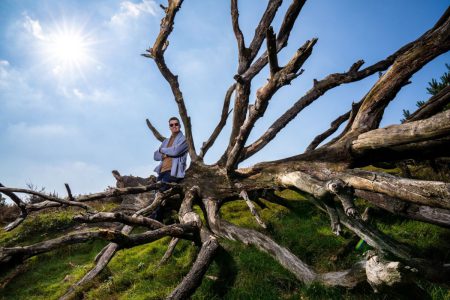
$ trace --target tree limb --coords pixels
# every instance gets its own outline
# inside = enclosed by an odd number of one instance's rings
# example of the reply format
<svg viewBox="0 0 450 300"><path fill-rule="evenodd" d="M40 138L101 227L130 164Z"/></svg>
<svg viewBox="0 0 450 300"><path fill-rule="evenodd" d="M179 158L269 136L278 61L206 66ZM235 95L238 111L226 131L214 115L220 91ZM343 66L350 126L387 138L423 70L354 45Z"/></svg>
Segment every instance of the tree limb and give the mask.
<svg viewBox="0 0 450 300"><path fill-rule="evenodd" d="M81 203L77 201L73 201L62 199L58 197L52 196L46 194L31 190L18 188L0 187L0 192L4 193L8 195L7 193L13 193L15 192L20 193L24 193L34 195L50 201L59 203L64 205L80 207L89 211L96 211L91 207L83 203Z"/></svg>
<svg viewBox="0 0 450 300"><path fill-rule="evenodd" d="M413 43L414 45L404 53L396 58L392 66L375 84L365 97L363 102L353 123L349 136L355 133L363 133L378 127L385 109L388 104L392 101L403 86L409 82L410 77L430 61L441 54L447 52L450 48L450 8L448 8L441 19L438 22L434 28L427 32ZM344 135L343 139L347 138Z"/></svg>
<svg viewBox="0 0 450 300"><path fill-rule="evenodd" d="M146 119L146 123L148 127L153 134L156 139L161 142L163 142L166 138L162 135L159 132L151 123L149 120L150 119Z"/></svg>
<svg viewBox="0 0 450 300"><path fill-rule="evenodd" d="M174 250L180 239L178 238L172 238L166 251L164 255L160 261L157 266L157 268L165 264L172 255Z"/></svg>
<svg viewBox="0 0 450 300"><path fill-rule="evenodd" d="M250 210L251 213L255 218L257 222L262 228L266 229L267 227L267 226L263 220L261 218L254 205L249 198L249 197L246 191L244 190L242 190L240 194L240 195L245 201Z"/></svg>
<svg viewBox="0 0 450 300"><path fill-rule="evenodd" d="M443 227L450 228L450 210L421 205L410 203L379 193L363 190L355 189L355 195L368 201L374 205L390 212L396 215L402 216L407 218L438 225Z"/></svg>
<svg viewBox="0 0 450 300"><path fill-rule="evenodd" d="M249 63L251 63L256 56L260 49L263 41L266 36L266 32L273 20L278 9L282 3L282 0L269 0L267 7L258 25L255 30L255 35L249 46L250 53L249 56Z"/></svg>
<svg viewBox="0 0 450 300"><path fill-rule="evenodd" d="M27 246L7 248L0 248L0 265L5 265L17 261L23 261L23 260L36 255L51 251L66 245L81 243L94 239L101 239L111 241L117 244L122 248L127 248L146 243L152 242L166 236L185 237L195 229L192 225L184 224L172 224L155 230L133 235L126 235L119 231L109 230L105 230L82 232L77 232L53 239Z"/></svg>
<svg viewBox="0 0 450 300"><path fill-rule="evenodd" d="M450 110L448 110L437 114L427 119L420 120L373 130L358 135L356 139L352 141L351 146L352 153L361 160L367 161L368 160L374 161L378 158L382 158L386 159L386 152L395 152L396 156L402 155L403 158L407 158L407 151L411 149L416 153L423 153L427 148L431 148L432 153L439 156L437 141L440 140L444 143L441 147L443 153L447 152L448 148L443 146L449 143L447 141L450 136ZM414 144L410 148L408 144Z"/></svg>
<svg viewBox="0 0 450 300"><path fill-rule="evenodd" d="M238 59L239 63L238 68L238 74L242 73L246 67L247 62L248 58L247 59L249 50L246 48L243 34L239 26L239 20L238 0L231 0L231 7L232 25L235 36L237 41L238 47Z"/></svg>
<svg viewBox="0 0 450 300"><path fill-rule="evenodd" d="M282 87L290 83L291 81L302 73L299 69L311 54L317 39L312 39L311 41L307 41L295 54L288 63L272 76L266 84L257 91L256 96L255 104L250 107L248 116L240 128L239 133L236 138L233 146L228 153L227 158L226 167L229 171L234 169L239 161L240 154L249 135L256 121L263 116L273 95Z"/></svg>
<svg viewBox="0 0 450 300"><path fill-rule="evenodd" d="M414 71L411 69L407 72L406 79L398 83L395 89L389 88L390 93L388 103L402 86L408 83L409 76L418 70L427 62L441 53L445 52L448 47L446 40L440 37L446 36L448 22L441 22L439 29L435 29L426 33L418 39L406 45L384 60L378 62L371 66L359 71L363 61L358 61L345 73L338 73L332 74L320 81L315 81L314 86L288 110L274 122L264 134L254 142L243 150L240 161L245 160L260 150L266 145L292 120L296 117L298 113L321 96L327 91L341 84L357 81L369 76L377 72L385 70L396 61L402 61L402 65L406 67L408 64L404 62L404 57L409 57L413 54L418 57L424 54L424 59L419 60L422 62L416 62ZM379 80L381 88L385 82L392 82L388 79ZM395 75L396 73L391 69L390 74ZM402 75L398 74L398 77L403 76L406 71L405 69ZM432 51L427 52L429 47L432 47ZM382 111L380 108L379 112L384 111L384 105ZM368 99L368 94L364 99ZM380 94L378 99L382 99ZM436 45L432 42L440 44ZM426 46L422 46L425 42ZM363 100L367 103L368 100ZM447 33L447 40L449 35Z"/></svg>
<svg viewBox="0 0 450 300"><path fill-rule="evenodd" d="M342 124L343 123L348 120L352 120L356 114L359 108L362 103L362 101L361 101L357 103L352 103L352 107L349 111L335 119L330 125L330 128L324 132L315 137L313 140L306 149L305 152L308 152L313 150L317 148L323 141L334 133Z"/></svg>
<svg viewBox="0 0 450 300"><path fill-rule="evenodd" d="M227 91L225 97L220 121L207 141L203 143L199 155L199 159L203 159L205 154L214 143L220 133L226 124L227 119L231 111L229 111L228 112L231 99L231 97L236 88L236 84L233 84Z"/></svg>

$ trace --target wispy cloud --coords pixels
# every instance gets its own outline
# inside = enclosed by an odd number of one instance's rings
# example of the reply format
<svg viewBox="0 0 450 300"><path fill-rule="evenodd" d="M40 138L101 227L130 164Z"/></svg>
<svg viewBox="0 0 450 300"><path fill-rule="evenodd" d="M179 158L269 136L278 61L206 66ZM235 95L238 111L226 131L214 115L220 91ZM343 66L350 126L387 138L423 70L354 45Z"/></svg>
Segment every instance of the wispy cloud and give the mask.
<svg viewBox="0 0 450 300"><path fill-rule="evenodd" d="M10 125L7 129L8 134L13 138L18 139L31 140L37 138L41 139L42 138L46 139L49 138L58 138L76 135L77 131L75 128L70 128L64 125L60 124L45 124L31 125L24 122L19 123Z"/></svg>
<svg viewBox="0 0 450 300"><path fill-rule="evenodd" d="M31 34L36 38L40 40L44 41L48 40L48 38L44 33L40 24L39 20L34 20L29 16L25 13L24 16L23 27Z"/></svg>
<svg viewBox="0 0 450 300"><path fill-rule="evenodd" d="M8 68L10 64L9 63L7 60L0 60L0 88L5 85L7 81L9 76L9 72Z"/></svg>
<svg viewBox="0 0 450 300"><path fill-rule="evenodd" d="M148 14L155 16L157 15L157 11L158 7L154 0L144 0L138 3L134 3L129 1L125 1L120 3L120 11L116 14L111 17L110 22L112 24L119 25L123 25L127 21L131 19L136 19L143 15Z"/></svg>
<svg viewBox="0 0 450 300"><path fill-rule="evenodd" d="M66 98L78 102L82 102L99 103L97 104L106 103L111 104L116 99L111 91L105 90L99 88L95 88L91 90L87 90L77 87L73 87L61 86L58 91Z"/></svg>

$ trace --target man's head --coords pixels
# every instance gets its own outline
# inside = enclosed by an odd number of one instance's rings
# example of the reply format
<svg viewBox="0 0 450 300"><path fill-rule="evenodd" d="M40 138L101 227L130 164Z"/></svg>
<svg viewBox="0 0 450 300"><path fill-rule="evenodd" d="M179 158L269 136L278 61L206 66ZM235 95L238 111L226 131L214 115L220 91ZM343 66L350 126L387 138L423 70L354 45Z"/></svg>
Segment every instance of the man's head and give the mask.
<svg viewBox="0 0 450 300"><path fill-rule="evenodd" d="M172 134L172 135L177 134L180 132L180 122L178 118L176 117L171 117L169 120L169 127Z"/></svg>

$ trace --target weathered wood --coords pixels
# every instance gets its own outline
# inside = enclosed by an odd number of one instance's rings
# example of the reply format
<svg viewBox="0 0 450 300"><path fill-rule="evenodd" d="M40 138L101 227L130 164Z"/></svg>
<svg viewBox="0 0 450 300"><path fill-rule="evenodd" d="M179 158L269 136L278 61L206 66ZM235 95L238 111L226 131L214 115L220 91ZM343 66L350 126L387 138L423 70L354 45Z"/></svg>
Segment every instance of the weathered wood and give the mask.
<svg viewBox="0 0 450 300"><path fill-rule="evenodd" d="M327 285L334 286L354 287L359 283L365 280L364 268L364 264L360 263L355 264L351 270L319 274L293 254L286 248L281 246L269 237L257 231L238 227L223 220L217 215L217 209L215 201L207 198L204 202L208 213L209 223L214 233L224 238L241 241L246 244L250 244L267 253L275 259L285 268L295 275L299 281L309 284L317 281Z"/></svg>
<svg viewBox="0 0 450 300"><path fill-rule="evenodd" d="M241 152L256 121L263 116L273 95L282 87L288 84L303 72L299 71L301 67L311 54L317 39L313 39L304 43L297 51L287 64L270 77L267 83L257 90L255 104L250 107L248 116L245 120L240 128L233 145L227 155L226 168L230 171L235 169L240 158Z"/></svg>
<svg viewBox="0 0 450 300"><path fill-rule="evenodd" d="M450 183L441 182L410 179L406 179L383 173L377 172L373 172L355 169L356 170L348 170L339 177L348 184L357 189L380 193L409 202L417 204L448 209L450 209Z"/></svg>
<svg viewBox="0 0 450 300"><path fill-rule="evenodd" d="M166 139L152 124L149 120L150 119L146 119L146 123L148 127L154 136L158 141L162 142Z"/></svg>
<svg viewBox="0 0 450 300"><path fill-rule="evenodd" d="M383 128L372 130L359 135L356 139L352 141L351 148L354 154L360 156L369 151L373 150L405 145L405 144L422 142L450 136L450 110L448 110L437 114L427 119L410 122L398 125L394 125Z"/></svg>
<svg viewBox="0 0 450 300"><path fill-rule="evenodd" d="M240 195L245 201L250 210L251 213L255 218L257 222L262 228L266 229L267 227L267 226L263 220L261 218L254 205L249 198L248 194L247 194L244 189L243 191L241 191Z"/></svg>
<svg viewBox="0 0 450 300"><path fill-rule="evenodd" d="M167 298L168 299L186 299L195 292L195 289L199 286L203 277L212 261L219 247L219 243L215 237L211 236L210 239L202 243L202 246L195 261L188 274L184 277L182 282L177 286Z"/></svg>
<svg viewBox="0 0 450 300"><path fill-rule="evenodd" d="M357 189L355 191L355 195L369 201L373 204L396 215L425 222L434 224L445 227L450 228L450 210L415 204L406 202L383 194Z"/></svg>
<svg viewBox="0 0 450 300"><path fill-rule="evenodd" d="M187 224L183 225L174 224L162 227L155 230L133 235L126 235L119 231L109 230L104 230L85 232L77 232L53 239L44 241L33 245L20 247L0 248L0 265L6 265L12 262L21 261L33 256L51 251L62 246L84 242L95 239L101 239L117 243L122 248L127 248L146 243L152 242L166 236L181 237L186 238L190 233L194 231L195 227Z"/></svg>
<svg viewBox="0 0 450 300"><path fill-rule="evenodd" d="M436 57L450 50L450 8L448 8L444 15L438 22L435 27L428 31L414 42L412 47L396 58L392 66L377 82L368 93L365 98L352 125L351 132L362 133L374 129L378 127L386 107L394 98L403 86L407 84L412 75L422 68L423 66Z"/></svg>
<svg viewBox="0 0 450 300"><path fill-rule="evenodd" d="M203 143L199 155L199 159L203 159L205 154L214 143L220 133L226 124L227 119L230 113L231 113L231 109L229 112L229 107L231 99L231 97L236 88L236 84L233 84L227 91L224 101L221 117L220 121L207 141Z"/></svg>
<svg viewBox="0 0 450 300"><path fill-rule="evenodd" d="M174 251L176 246L180 240L179 238L172 238L164 255L158 264L157 267L159 267L165 264L167 264L166 263L172 255Z"/></svg>

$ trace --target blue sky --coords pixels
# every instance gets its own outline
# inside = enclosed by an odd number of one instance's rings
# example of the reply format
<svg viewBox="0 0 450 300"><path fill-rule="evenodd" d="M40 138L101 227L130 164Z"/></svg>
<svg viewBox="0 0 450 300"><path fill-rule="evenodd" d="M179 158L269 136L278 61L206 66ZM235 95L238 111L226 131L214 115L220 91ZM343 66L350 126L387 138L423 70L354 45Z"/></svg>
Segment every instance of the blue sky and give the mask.
<svg viewBox="0 0 450 300"><path fill-rule="evenodd" d="M64 182L70 183L74 194L100 191L115 183L109 171L116 169L125 174L149 176L154 168L153 152L159 145L145 125L145 118L149 118L162 133L168 134L167 121L177 110L171 92L153 62L140 56L153 42L158 32L163 11L159 8L160 1L147 0L119 1L108 0L92 1L34 1L0 0L0 182L8 186L24 187L27 182L64 195ZM289 86L285 87L273 98L265 115L256 125L250 141L262 134L270 124L310 88L314 78L321 79L330 73L346 71L356 60L364 59L367 65L383 59L433 26L448 6L448 1L397 1L319 0L307 2L295 26L288 46L279 56L280 63L286 62L307 39L320 38L310 58L304 65L305 72ZM169 67L178 75L192 122L197 149L209 136L219 119L224 94L231 83L237 67L236 43L232 30L228 1L214 1L186 0L177 16L166 57ZM248 165L261 161L281 158L301 153L315 135L326 129L334 118L348 110L352 101L359 101L377 79L376 75L362 81L342 86L330 91L299 115L262 151L243 164ZM412 84L405 87L387 109L382 126L398 123L404 108L414 110L416 100L428 100L425 88L429 80L440 76L445 70L445 64L450 62L449 55L445 54L428 64L412 78ZM248 44L267 1L240 0L240 23ZM230 130L228 125L206 157L206 162L214 162L223 152ZM291 1L285 1L274 22L275 32L279 28L282 16ZM253 82L253 92L264 83L268 73L265 69Z"/></svg>

